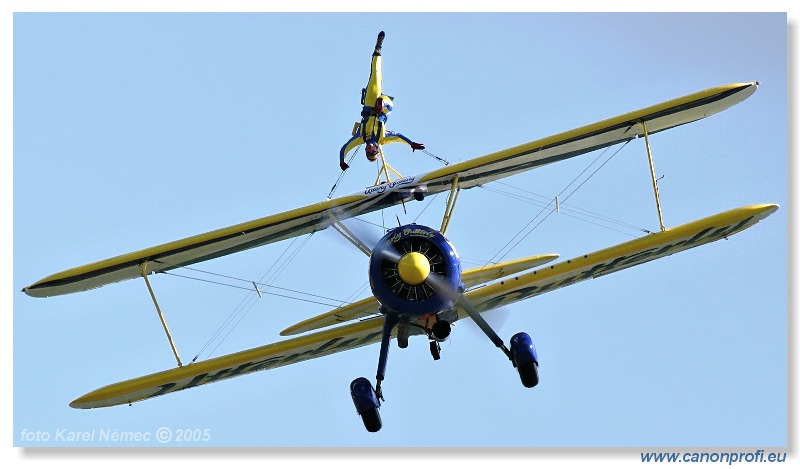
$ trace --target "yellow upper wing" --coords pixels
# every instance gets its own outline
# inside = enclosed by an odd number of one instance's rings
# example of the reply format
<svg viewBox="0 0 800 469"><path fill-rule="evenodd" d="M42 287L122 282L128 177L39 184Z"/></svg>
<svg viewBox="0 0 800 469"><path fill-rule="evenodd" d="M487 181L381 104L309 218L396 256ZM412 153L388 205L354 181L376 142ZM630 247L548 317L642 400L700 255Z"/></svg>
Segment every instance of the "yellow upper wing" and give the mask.
<svg viewBox="0 0 800 469"><path fill-rule="evenodd" d="M368 188L359 193L315 204L263 218L67 270L47 277L23 289L29 296L42 297L73 293L140 276L145 262L148 272L161 272L327 228L336 219L341 220L412 200L411 190L424 185L429 195L448 190L456 177L460 188L466 189L643 135L639 122L646 122L649 134L698 120L737 104L755 92L758 83L737 83L708 89L599 122L443 168L435 171Z"/></svg>
<svg viewBox="0 0 800 469"><path fill-rule="evenodd" d="M585 280L601 276L711 242L726 238L755 224L777 210L778 205L753 205L732 210L572 259L471 291L465 294L481 313L486 311L525 299ZM78 398L69 405L76 408L94 408L125 404L262 370L275 368L378 342L381 336L382 318L377 317L272 344L156 373L103 387ZM459 319L467 316L460 310Z"/></svg>
<svg viewBox="0 0 800 469"><path fill-rule="evenodd" d="M522 172L537 167L569 158L644 135L640 122L645 122L649 135L701 119L726 109L746 99L756 91L758 82L723 85L708 89L595 123L443 168L420 176L420 183L427 184L429 192L442 184L449 184L455 174L459 174L459 186L464 189Z"/></svg>
<svg viewBox="0 0 800 469"><path fill-rule="evenodd" d="M346 218L342 213L353 216L366 211L380 200L361 195L355 195L319 203L305 207L179 240L78 267L51 275L23 289L26 294L35 297L46 297L83 291L141 276L142 272L141 265L147 261L148 273L164 271L304 234L327 227L331 222L327 214L336 212L339 219Z"/></svg>

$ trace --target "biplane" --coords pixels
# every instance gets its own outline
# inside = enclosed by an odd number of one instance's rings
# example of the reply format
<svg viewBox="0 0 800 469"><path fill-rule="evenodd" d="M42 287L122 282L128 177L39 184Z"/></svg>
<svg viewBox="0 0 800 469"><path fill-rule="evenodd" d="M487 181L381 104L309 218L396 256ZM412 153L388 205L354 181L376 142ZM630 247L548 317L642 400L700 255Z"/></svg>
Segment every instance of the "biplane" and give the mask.
<svg viewBox="0 0 800 469"><path fill-rule="evenodd" d="M486 312L583 281L606 275L731 236L750 227L774 213L779 205L763 204L741 207L669 228L664 226L648 136L716 114L750 97L760 85L755 81L714 87L551 136L406 178L390 167L380 152L381 174L374 184L359 192L66 270L46 277L22 289L31 297L47 297L81 292L122 281L141 278L146 284L177 363L176 367L96 389L70 402L72 408L87 409L128 404L263 370L268 370L368 345L379 343L376 381L358 376L349 386L353 403L367 431L374 432L383 428L379 410L384 401L383 384L392 340L401 348L408 347L410 336L426 336L433 359L440 359L440 343L450 337L452 324L465 319L473 320L519 375L522 385L531 389L539 383L539 358L531 335L521 331L505 342L482 315ZM333 227L370 257L365 269L373 295L295 324L280 332L289 339L247 350L183 365L150 283L150 276ZM461 191L634 139L643 139L650 167L660 231L597 251L558 262L556 254L537 255L464 270L453 242L445 236ZM449 194L439 227L405 224L389 230L375 243L369 243L347 226L345 220L402 204L414 204L440 192Z"/></svg>

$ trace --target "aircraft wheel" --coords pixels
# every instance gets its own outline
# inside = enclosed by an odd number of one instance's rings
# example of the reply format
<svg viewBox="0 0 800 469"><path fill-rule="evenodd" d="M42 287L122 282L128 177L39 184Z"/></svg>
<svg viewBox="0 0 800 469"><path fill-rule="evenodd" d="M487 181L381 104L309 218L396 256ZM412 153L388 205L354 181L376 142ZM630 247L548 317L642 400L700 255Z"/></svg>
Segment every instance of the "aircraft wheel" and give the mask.
<svg viewBox="0 0 800 469"><path fill-rule="evenodd" d="M513 361L519 373L522 382L525 387L531 388L537 385L539 381L538 370L538 358L536 350L532 340L528 334L521 332L514 335L511 339L511 349L513 356Z"/></svg>
<svg viewBox="0 0 800 469"><path fill-rule="evenodd" d="M379 431L382 427L382 423L378 408L373 408L364 411L360 414L366 429L370 432L375 432Z"/></svg>
<svg viewBox="0 0 800 469"><path fill-rule="evenodd" d="M351 396L357 411L361 417L367 430L371 432L376 432L381 429L382 424L378 409L380 406L380 400L370 382L367 378L361 377L354 380L351 384Z"/></svg>
<svg viewBox="0 0 800 469"><path fill-rule="evenodd" d="M525 387L530 388L534 387L538 384L539 380L538 370L538 366L536 362L528 362L524 363L518 364L517 369L522 383Z"/></svg>

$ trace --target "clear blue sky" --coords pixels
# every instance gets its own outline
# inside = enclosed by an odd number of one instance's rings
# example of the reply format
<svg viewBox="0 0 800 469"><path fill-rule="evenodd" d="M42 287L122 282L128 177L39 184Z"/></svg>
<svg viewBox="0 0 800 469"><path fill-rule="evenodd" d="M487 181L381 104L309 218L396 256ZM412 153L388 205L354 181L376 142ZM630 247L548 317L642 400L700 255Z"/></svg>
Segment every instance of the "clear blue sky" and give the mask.
<svg viewBox="0 0 800 469"><path fill-rule="evenodd" d="M14 19L13 443L18 446L79 446L71 443L21 441L22 432L92 431L155 432L157 428L210 430L209 446L416 447L779 447L787 445L787 30L785 14L15 14ZM67 403L97 387L172 367L174 361L143 281L132 281L66 297L33 299L18 290L56 271L323 200L338 175L338 151L358 118L360 89L365 85L376 32L384 29L384 89L396 99L389 125L449 161L464 160L717 85L758 80L763 84L752 98L714 117L652 137L666 225L675 225L742 205L777 202L783 209L750 230L723 241L513 305L500 335L529 331L539 348L541 385L525 390L507 362L477 330L460 322L435 363L424 338L414 337L408 350L391 350L382 415L385 428L376 435L365 432L349 398L348 385L355 376L374 377L378 345L169 395L125 407L75 411ZM569 199L571 205L654 231L658 227L643 142L632 142ZM184 361L194 356L243 299L242 291L158 275L152 281ZM462 192L448 236L466 260L488 260L541 209L482 188ZM274 284L339 299L354 295L366 283L366 257L330 232L316 233ZM503 259L554 252L568 258L632 239L633 230L614 231L565 215L551 216ZM279 331L328 307L270 296L256 304L214 354L218 355L277 341ZM591 154L503 181L548 198L561 192L598 154ZM286 248L285 242L200 265L204 269L257 281ZM397 144L386 149L392 164L405 175L438 168L435 160ZM384 219L440 224L444 197L420 215L423 203L384 213ZM374 182L375 168L359 154L336 195L346 195ZM365 218L381 224L380 213Z"/></svg>

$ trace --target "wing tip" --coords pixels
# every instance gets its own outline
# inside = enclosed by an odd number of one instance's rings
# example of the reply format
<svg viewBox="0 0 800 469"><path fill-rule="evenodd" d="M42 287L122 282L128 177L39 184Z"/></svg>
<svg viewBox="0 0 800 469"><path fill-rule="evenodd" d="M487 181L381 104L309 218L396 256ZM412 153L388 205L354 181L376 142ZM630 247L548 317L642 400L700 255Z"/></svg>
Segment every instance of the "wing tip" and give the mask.
<svg viewBox="0 0 800 469"><path fill-rule="evenodd" d="M762 219L766 217L771 215L781 208L779 204L771 203L773 204L764 204L755 207L760 208L760 210L762 214Z"/></svg>
<svg viewBox="0 0 800 469"><path fill-rule="evenodd" d="M309 319L290 326L279 332L279 335L284 337L297 335L317 329L327 327L334 324L328 324L318 325L317 322L322 318L314 317Z"/></svg>
<svg viewBox="0 0 800 469"><path fill-rule="evenodd" d="M780 209L780 205L773 203L766 203L764 204L757 204L741 207L740 211L741 210L745 210L753 213L758 215L758 220L762 220L771 215Z"/></svg>
<svg viewBox="0 0 800 469"><path fill-rule="evenodd" d="M315 329L314 323L321 318L318 317L314 317L307 320L300 322L288 327L278 333L281 336L291 336L303 333Z"/></svg>
<svg viewBox="0 0 800 469"><path fill-rule="evenodd" d="M21 292L25 294L30 297L39 298L45 297L48 295L43 295L40 290L37 286L38 284L36 283L23 288L22 288Z"/></svg>
<svg viewBox="0 0 800 469"><path fill-rule="evenodd" d="M95 406L90 405L85 399L85 395L76 399L69 403L69 407L76 409L90 409L94 407Z"/></svg>
<svg viewBox="0 0 800 469"><path fill-rule="evenodd" d="M317 322L322 318L314 317L307 320L300 322L288 327L283 330L279 332L279 335L284 337L297 335L317 329L327 327L334 324L328 324L318 325Z"/></svg>

